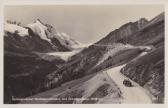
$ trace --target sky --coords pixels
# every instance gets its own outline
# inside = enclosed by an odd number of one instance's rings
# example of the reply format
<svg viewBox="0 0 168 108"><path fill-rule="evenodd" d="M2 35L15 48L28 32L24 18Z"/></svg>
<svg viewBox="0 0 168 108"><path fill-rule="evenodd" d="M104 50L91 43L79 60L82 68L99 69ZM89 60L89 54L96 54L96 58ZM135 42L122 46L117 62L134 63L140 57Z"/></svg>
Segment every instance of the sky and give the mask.
<svg viewBox="0 0 168 108"><path fill-rule="evenodd" d="M149 20L150 20L159 14L164 11L164 9L163 5L17 5L8 5L10 6L5 6L4 11L4 20L10 20L20 22L24 25L34 22L37 19L39 19L44 23L52 25L55 29L61 32L64 32L71 36L72 38L77 40L82 43L92 43L97 41L104 37L110 32L118 28L124 24L130 22L134 22L140 19L141 18L145 18Z"/></svg>

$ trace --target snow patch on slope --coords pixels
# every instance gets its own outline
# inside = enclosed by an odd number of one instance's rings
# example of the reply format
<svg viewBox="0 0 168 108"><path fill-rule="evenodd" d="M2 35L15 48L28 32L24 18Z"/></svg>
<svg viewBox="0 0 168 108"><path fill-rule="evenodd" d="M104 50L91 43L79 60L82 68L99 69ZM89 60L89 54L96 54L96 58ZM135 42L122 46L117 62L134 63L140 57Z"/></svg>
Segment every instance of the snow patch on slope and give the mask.
<svg viewBox="0 0 168 108"><path fill-rule="evenodd" d="M24 36L22 37L27 36L28 36L28 29L25 28L14 24L10 24L5 22L4 27L4 31L9 32L13 34L16 33L20 36Z"/></svg>
<svg viewBox="0 0 168 108"><path fill-rule="evenodd" d="M55 37L56 38L57 38L62 45L75 49L79 48L81 45L81 43L71 38L70 37L68 34L62 32L58 32L57 30Z"/></svg>
<svg viewBox="0 0 168 108"><path fill-rule="evenodd" d="M68 61L69 58L76 54L80 52L82 50L72 50L74 51L64 52L55 52L47 53L48 55L52 55L58 57L59 57L65 61Z"/></svg>

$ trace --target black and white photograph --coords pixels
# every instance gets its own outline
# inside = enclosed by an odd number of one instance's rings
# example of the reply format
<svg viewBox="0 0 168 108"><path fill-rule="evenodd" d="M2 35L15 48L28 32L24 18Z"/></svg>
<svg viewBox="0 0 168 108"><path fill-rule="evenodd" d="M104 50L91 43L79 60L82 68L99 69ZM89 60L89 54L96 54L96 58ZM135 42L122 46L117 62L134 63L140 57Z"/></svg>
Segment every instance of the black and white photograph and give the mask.
<svg viewBox="0 0 168 108"><path fill-rule="evenodd" d="M5 5L4 8L3 31L3 49L4 66L3 77L3 103L6 104L164 104L165 102L165 8L163 4L120 4L98 5L58 5L54 4L52 5Z"/></svg>

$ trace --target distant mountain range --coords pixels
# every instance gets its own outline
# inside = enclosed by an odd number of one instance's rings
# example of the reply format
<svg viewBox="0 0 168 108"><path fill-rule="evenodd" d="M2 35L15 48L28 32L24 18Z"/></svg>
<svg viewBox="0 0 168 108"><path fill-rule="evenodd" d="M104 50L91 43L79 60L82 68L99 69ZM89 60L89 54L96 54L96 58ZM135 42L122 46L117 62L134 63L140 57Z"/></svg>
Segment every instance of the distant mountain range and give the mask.
<svg viewBox="0 0 168 108"><path fill-rule="evenodd" d="M28 23L26 27L24 27L14 24L12 24L5 22L4 28L5 32L5 49L8 50L15 50L19 51L22 50L26 50L42 52L65 51L70 51L76 48L79 48L82 44L75 40L71 38L70 37L70 36L65 33L56 31L51 25L47 24L45 24L38 19L33 23L29 24Z"/></svg>
<svg viewBox="0 0 168 108"><path fill-rule="evenodd" d="M50 97L59 98L88 98L85 100L70 100L36 101L24 101L20 103L125 103L129 103L131 99L138 103L143 103L147 102L156 103L164 103L164 23L164 12L149 21L143 18L135 22L130 22L111 32L102 39L87 47L83 47L81 43L71 38L67 34L56 31L51 25L42 23L39 19L25 27L9 23L5 23L4 28L4 77L4 90L5 92L4 103L17 103L20 101L12 101L11 97L39 97L52 98ZM121 74L111 74L117 77L124 76L125 79L129 79L133 84L135 83L134 88L139 90L130 91L129 87L122 87L123 85L119 82L123 78L119 78L119 81L113 79L115 77L109 76L109 72L117 72ZM147 98L141 101L136 101L136 98L141 98L139 97L130 97L124 92L140 95L137 91L145 93L141 97L145 96L147 90ZM76 53L71 53L66 60L57 55L66 54L73 51ZM86 100L89 98L98 98L98 100ZM55 51L56 54L47 54Z"/></svg>

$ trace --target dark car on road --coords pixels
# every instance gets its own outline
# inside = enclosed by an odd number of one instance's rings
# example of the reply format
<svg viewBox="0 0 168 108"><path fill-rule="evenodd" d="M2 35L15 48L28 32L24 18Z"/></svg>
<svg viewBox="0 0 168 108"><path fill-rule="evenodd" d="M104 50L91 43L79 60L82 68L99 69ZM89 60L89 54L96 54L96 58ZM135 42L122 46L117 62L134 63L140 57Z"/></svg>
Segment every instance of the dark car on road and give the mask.
<svg viewBox="0 0 168 108"><path fill-rule="evenodd" d="M133 87L132 83L131 82L131 81L125 79L123 82L124 85L128 87Z"/></svg>

